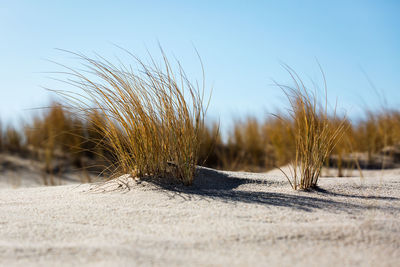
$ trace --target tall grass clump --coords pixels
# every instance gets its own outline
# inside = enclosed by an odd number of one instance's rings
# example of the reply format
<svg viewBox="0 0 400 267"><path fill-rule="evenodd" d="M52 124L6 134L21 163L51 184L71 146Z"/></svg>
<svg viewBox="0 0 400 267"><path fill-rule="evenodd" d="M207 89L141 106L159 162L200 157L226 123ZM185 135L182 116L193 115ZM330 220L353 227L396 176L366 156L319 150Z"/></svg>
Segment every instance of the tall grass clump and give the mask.
<svg viewBox="0 0 400 267"><path fill-rule="evenodd" d="M323 164L330 154L335 145L341 137L345 129L344 120L333 127L330 122L332 119L328 114L327 90L325 82L325 103L320 103L315 93L309 91L295 71L286 65L285 67L294 81L294 87L279 85L286 95L290 104L288 122L293 125L293 134L295 146L295 156L290 169L290 176L285 174L293 189L308 189L316 186L320 175ZM336 120L336 107L333 115L333 119ZM325 81L324 73L321 71Z"/></svg>
<svg viewBox="0 0 400 267"><path fill-rule="evenodd" d="M203 86L191 82L179 62L174 63L175 69L161 48L162 61L158 64L152 56L148 63L127 52L133 62L129 65L124 64L119 61L118 66L99 56L91 58L81 54L73 53L82 64L83 70L68 68L68 74L67 82L80 89L78 93L58 91L58 93L67 97L71 104L71 108L77 108L87 119L95 112L101 116L102 120L91 120L95 125L94 129L98 131L109 149L110 153L114 159L113 167L117 174L127 173L137 177L146 177L163 181L168 180L174 180L187 185L192 184L199 155L200 143L200 135L203 129L205 113L206 109L203 104L204 92L204 71L203 75Z"/></svg>

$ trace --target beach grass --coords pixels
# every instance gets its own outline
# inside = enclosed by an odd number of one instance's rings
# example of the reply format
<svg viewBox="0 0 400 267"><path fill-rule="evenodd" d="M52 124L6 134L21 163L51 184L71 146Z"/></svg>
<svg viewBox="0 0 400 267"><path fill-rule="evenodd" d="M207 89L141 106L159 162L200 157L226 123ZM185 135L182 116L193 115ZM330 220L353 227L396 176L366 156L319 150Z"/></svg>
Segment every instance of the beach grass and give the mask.
<svg viewBox="0 0 400 267"><path fill-rule="evenodd" d="M293 189L309 189L317 186L318 179L320 176L323 165L337 143L341 138L346 128L345 119L341 119L338 123L332 124L331 121L337 121L336 110L336 106L332 115L328 115L327 88L324 74L321 68L321 72L324 79L325 101L320 101L315 92L309 91L299 76L293 69L286 65L283 66L288 72L294 83L293 87L281 85L278 84L286 95L290 104L289 115L286 119L289 124L292 124L293 130L293 136L295 143L295 157L291 164L290 174L284 173Z"/></svg>
<svg viewBox="0 0 400 267"><path fill-rule="evenodd" d="M114 170L120 174L130 174L135 177L146 177L163 180L174 180L190 186L193 182L199 157L200 143L200 134L204 126L204 118L206 110L204 103L204 86L200 86L191 82L179 62L175 62L175 70L168 59L164 50L160 49L163 63L158 64L152 56L148 64L127 51L127 54L132 60L132 64L126 65L120 62L116 65L101 57L91 58L81 54L73 53L81 62L86 69L82 70L67 68L67 82L80 89L78 93L60 91L56 93L66 97L71 105L69 107L83 114L86 118L90 118L95 113L101 116L102 120L91 120L94 125L93 129L100 133L110 153L114 159ZM134 64L138 69L132 68Z"/></svg>

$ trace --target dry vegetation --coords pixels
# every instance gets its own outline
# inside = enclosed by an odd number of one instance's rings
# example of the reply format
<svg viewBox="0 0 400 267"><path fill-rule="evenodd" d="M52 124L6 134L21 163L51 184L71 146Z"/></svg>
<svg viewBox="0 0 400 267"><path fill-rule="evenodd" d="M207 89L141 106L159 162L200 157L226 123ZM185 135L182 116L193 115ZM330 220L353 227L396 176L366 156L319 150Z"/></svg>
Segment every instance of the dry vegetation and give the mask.
<svg viewBox="0 0 400 267"><path fill-rule="evenodd" d="M290 103L290 114L286 121L293 129L295 148L294 160L292 162L291 174L285 174L293 189L308 189L316 186L324 163L328 158L336 145L340 140L346 128L345 119L338 119L336 116L336 107L331 119L328 114L327 91L325 82L325 105L321 104L316 95L310 92L299 77L293 70L286 66L286 68L292 78L295 85L294 87L279 85L286 95Z"/></svg>
<svg viewBox="0 0 400 267"><path fill-rule="evenodd" d="M236 121L228 132L226 140L221 139L218 123L204 124L203 88L191 83L178 62L175 72L162 50L162 65L151 59L149 65L132 56L135 65L140 67L135 70L125 65L116 66L102 58L93 59L77 54L86 69L78 72L70 68L68 82L81 90L77 95L59 91L70 100L67 110L61 103L53 103L36 115L20 129L0 123L0 152L12 153L38 160L45 163L43 174L52 176L61 173L72 166L87 175L87 171L99 174L106 171L108 177L112 174L130 173L134 176L169 180L174 179L188 185L194 180L196 164L227 170L263 171L293 163L293 173L287 176L294 189L316 186L323 165L337 167L339 176L344 176L345 168L386 168L399 166L400 158L400 111L384 109L378 112L366 111L363 119L355 123L328 113L326 101L319 103L317 97L305 88L298 76L288 67L289 72L294 80L294 87L281 86L288 98L292 110L288 115L279 111L276 115L266 117L263 121L252 117ZM45 184L53 184L45 178Z"/></svg>
<svg viewBox="0 0 400 267"><path fill-rule="evenodd" d="M3 150L10 153L16 153L22 151L23 151L24 148L22 144L23 142L23 137L21 133L14 126L8 125L4 130L1 137L2 137L2 142L1 140L2 148Z"/></svg>
<svg viewBox="0 0 400 267"><path fill-rule="evenodd" d="M236 121L228 132L227 140L224 143L219 135L217 140L212 140L218 130L217 124L213 124L212 127L206 128L206 132L202 137L202 144L203 151L212 150L208 152L208 156L204 165L216 168L228 170L255 171L263 171L287 164L292 158L294 151L294 144L291 132L291 126L287 124L279 118L275 116L270 116L262 122L253 117L248 118ZM213 144L212 146L206 144Z"/></svg>
<svg viewBox="0 0 400 267"><path fill-rule="evenodd" d="M354 130L354 143L355 151L362 151L367 153L366 163L370 165L375 161L374 156L379 153L389 156L393 156L392 154L396 152L396 145L398 147L400 143L400 111L384 109L378 112L367 111L366 118L360 122L356 126ZM385 165L384 160L381 164ZM385 163L390 164L390 161Z"/></svg>
<svg viewBox="0 0 400 267"><path fill-rule="evenodd" d="M87 69L80 71L69 69L67 82L80 89L79 93L75 94L63 91L56 91L65 96L72 105L70 108L79 112L86 118L96 117L100 119L90 120L94 125L93 129L101 135L104 142L113 159L113 168L117 174L130 174L134 177L147 177L152 179L171 180L177 180L188 186L193 182L198 161L200 146L200 135L203 130L205 110L203 103L204 89L191 83L178 61L178 71L174 70L161 48L163 62L159 66L151 57L151 63L147 64L133 55L129 55L138 69L134 69L130 66L120 63L117 67L103 58L94 59L75 53Z"/></svg>
<svg viewBox="0 0 400 267"><path fill-rule="evenodd" d="M60 104L53 103L50 107L34 117L30 123L26 123L23 131L19 131L12 127L4 127L0 132L0 150L4 153L14 153L46 162L45 173L49 174L64 171L71 165L76 169L85 169L97 174L103 171L113 163L114 159L107 144L105 133L98 126L104 124L104 116L94 112L84 119L76 117L62 108ZM281 114L275 116L270 116L261 122L251 117L235 123L230 131L226 143L220 137L218 123L210 124L202 129L199 133L200 146L198 152L198 164L219 169L230 170L263 171L288 164L295 159L296 151L294 124L287 122L289 118ZM339 126L344 128L343 136L331 152L329 159L325 161L325 166L331 166L338 167L338 176L343 176L346 168L353 169L358 167L365 168L383 168L393 167L395 163L400 161L400 113L394 109L379 113L370 113L362 120L353 124L349 121L331 117L327 117L330 127L337 130ZM113 173L114 169L110 168L108 174Z"/></svg>
<svg viewBox="0 0 400 267"><path fill-rule="evenodd" d="M73 165L80 166L80 162L82 157L81 152L83 149L82 145L84 141L84 123L70 115L64 110L60 104L54 103L44 112L45 113L34 116L31 123L25 127L25 133L29 150L33 152L35 157L45 162L47 172L53 172L52 163L56 156L65 153L71 157Z"/></svg>

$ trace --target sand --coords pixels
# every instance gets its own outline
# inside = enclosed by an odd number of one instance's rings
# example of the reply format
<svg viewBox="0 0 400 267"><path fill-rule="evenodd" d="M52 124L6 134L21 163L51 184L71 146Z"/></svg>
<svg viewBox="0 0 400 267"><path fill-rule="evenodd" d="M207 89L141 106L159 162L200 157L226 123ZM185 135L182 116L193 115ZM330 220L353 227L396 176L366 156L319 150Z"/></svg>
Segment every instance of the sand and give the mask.
<svg viewBox="0 0 400 267"><path fill-rule="evenodd" d="M124 179L123 183L68 185L50 187L12 188L4 186L0 191L0 266L69 266L74 265L119 266L152 265L167 266L355 266L400 266L400 169L364 172L365 178L320 178L320 189L312 192L295 192L289 186L283 175L278 170L261 174L238 172L220 172L203 168L193 187L159 186L144 181L136 182L132 179Z"/></svg>
<svg viewBox="0 0 400 267"><path fill-rule="evenodd" d="M30 159L29 157L24 157L4 153L0 153L0 188L16 188L35 187L42 186L46 183L49 185L62 185L75 184L88 181L89 180L94 181L98 180L96 175L90 175L85 171L75 168L64 169L63 171L50 174L43 171L45 164L37 160Z"/></svg>

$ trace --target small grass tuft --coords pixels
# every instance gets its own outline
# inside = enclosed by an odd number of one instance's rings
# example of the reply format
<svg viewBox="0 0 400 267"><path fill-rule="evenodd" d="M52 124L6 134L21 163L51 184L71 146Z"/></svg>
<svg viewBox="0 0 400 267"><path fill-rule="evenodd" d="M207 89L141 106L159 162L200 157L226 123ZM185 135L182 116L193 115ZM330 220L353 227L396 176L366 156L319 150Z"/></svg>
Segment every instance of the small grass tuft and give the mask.
<svg viewBox="0 0 400 267"><path fill-rule="evenodd" d="M336 107L333 114L333 118L328 115L327 90L325 82L325 103L321 104L315 94L309 92L296 72L288 66L284 65L293 80L295 86L293 87L278 85L285 93L290 103L289 116L286 120L293 126L293 135L295 142L295 157L291 165L290 172L291 179L287 173L284 173L293 189L308 189L316 186L324 163L343 134L346 127L344 119L333 127L331 121L337 119L336 112ZM321 68L321 72L325 81L325 77Z"/></svg>

